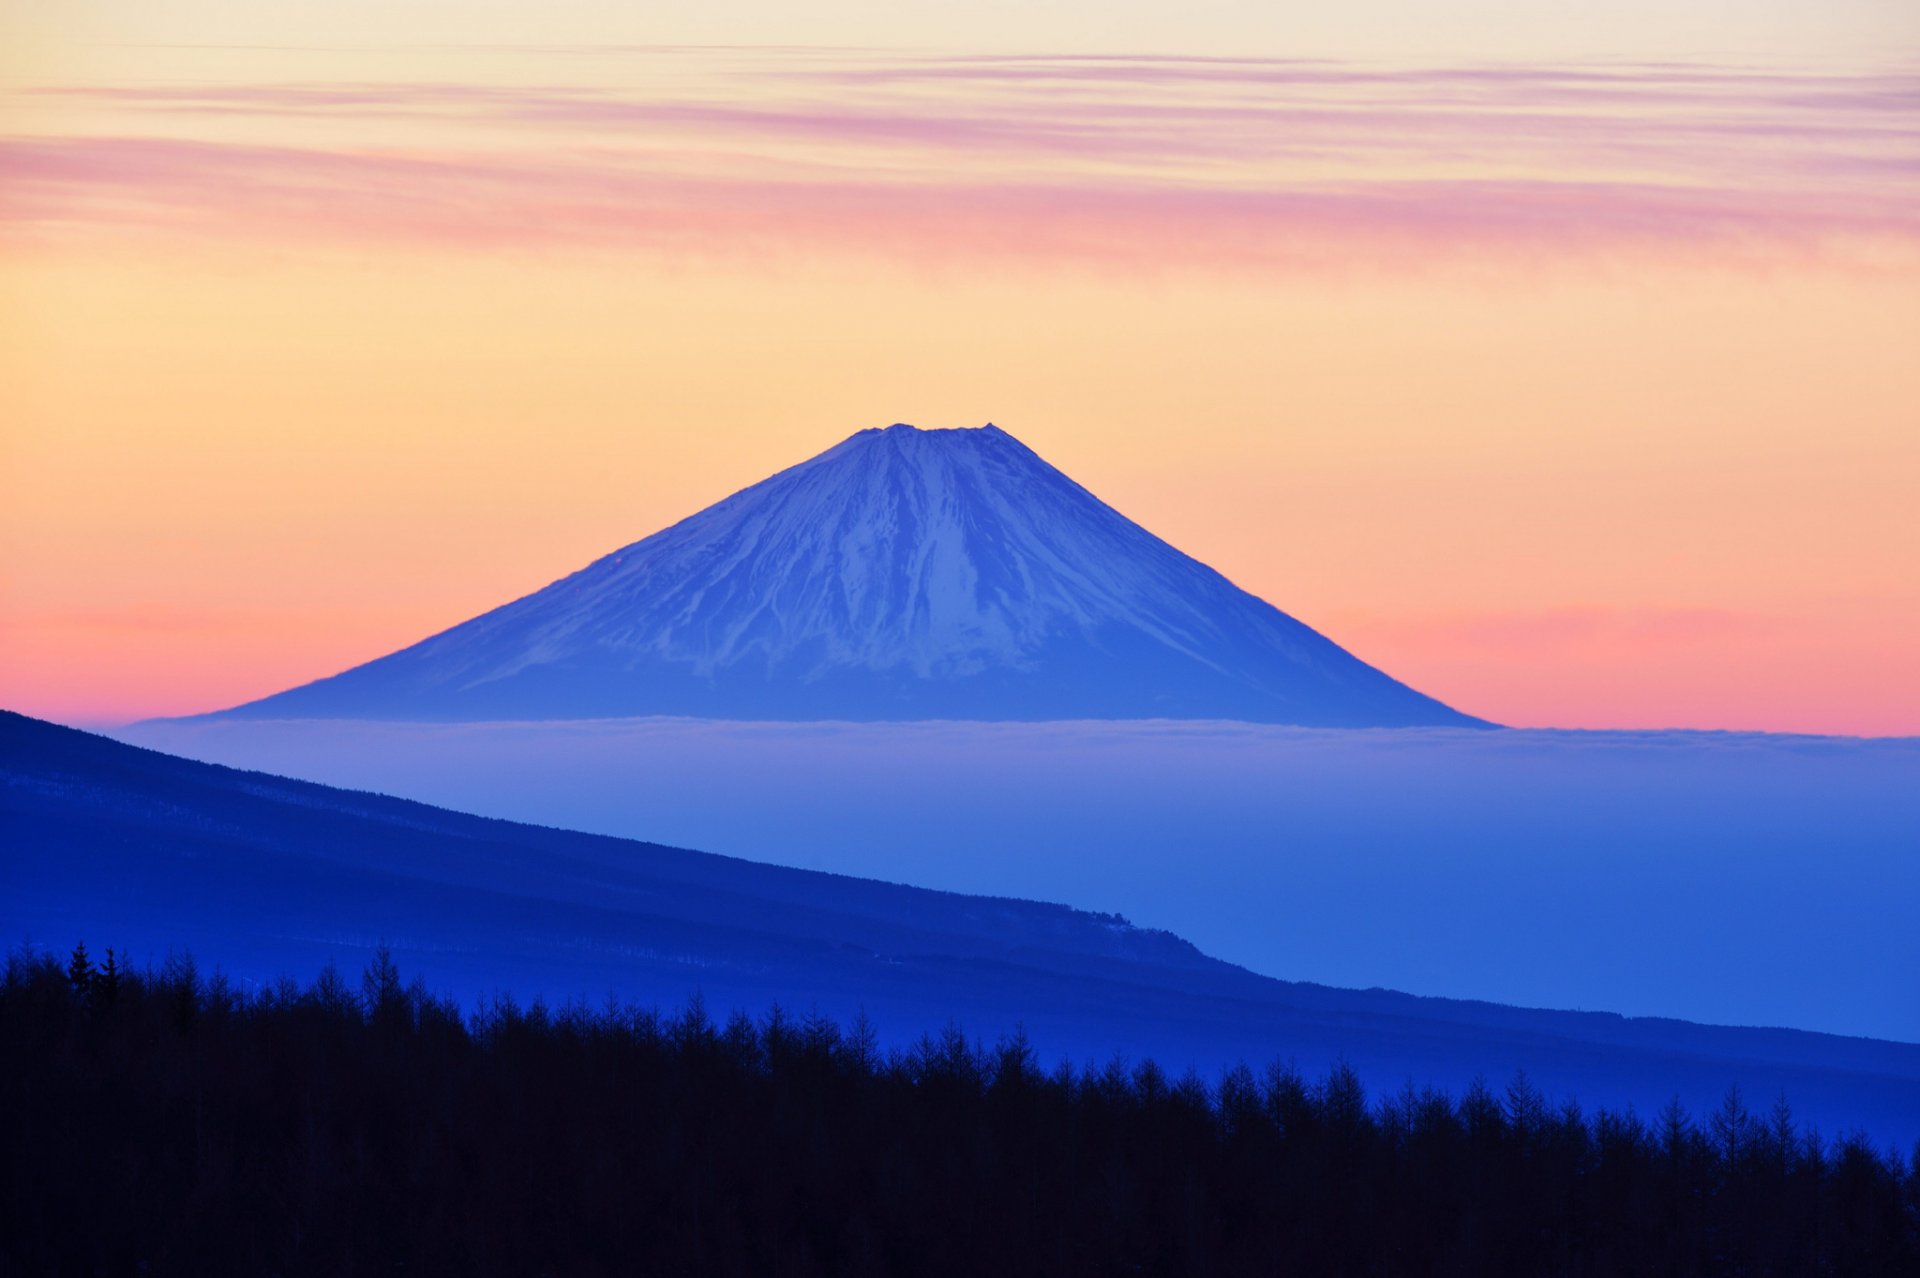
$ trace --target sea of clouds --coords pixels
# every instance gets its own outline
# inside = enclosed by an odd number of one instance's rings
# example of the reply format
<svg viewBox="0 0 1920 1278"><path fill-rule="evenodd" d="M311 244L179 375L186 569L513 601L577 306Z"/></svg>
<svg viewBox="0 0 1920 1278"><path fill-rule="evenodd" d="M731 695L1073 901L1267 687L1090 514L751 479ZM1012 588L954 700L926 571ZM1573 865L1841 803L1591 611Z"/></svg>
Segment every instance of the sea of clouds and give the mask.
<svg viewBox="0 0 1920 1278"><path fill-rule="evenodd" d="M341 721L154 723L118 730L121 739L182 755L531 822L622 835L765 861L959 891L1062 901L1179 933L1215 955L1277 977L1556 1007L1795 1027L1920 1042L1920 742L1737 733L1306 729L1214 722L798 724L646 718L552 723L406 724Z"/></svg>

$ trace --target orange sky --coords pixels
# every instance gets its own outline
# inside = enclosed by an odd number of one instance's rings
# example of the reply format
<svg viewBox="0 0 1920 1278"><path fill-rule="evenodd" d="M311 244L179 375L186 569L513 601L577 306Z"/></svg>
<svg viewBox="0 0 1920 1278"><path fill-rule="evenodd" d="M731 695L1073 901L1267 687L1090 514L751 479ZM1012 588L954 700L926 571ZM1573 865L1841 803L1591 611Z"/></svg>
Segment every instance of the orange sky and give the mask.
<svg viewBox="0 0 1920 1278"><path fill-rule="evenodd" d="M1920 733L1920 287L1920 79L1863 59L1813 62L1100 58L803 50L123 50L95 45L6 65L0 175L0 704L76 722L224 706L373 657L538 586L866 426L1001 424L1131 517L1394 674L1468 711L1510 723Z"/></svg>

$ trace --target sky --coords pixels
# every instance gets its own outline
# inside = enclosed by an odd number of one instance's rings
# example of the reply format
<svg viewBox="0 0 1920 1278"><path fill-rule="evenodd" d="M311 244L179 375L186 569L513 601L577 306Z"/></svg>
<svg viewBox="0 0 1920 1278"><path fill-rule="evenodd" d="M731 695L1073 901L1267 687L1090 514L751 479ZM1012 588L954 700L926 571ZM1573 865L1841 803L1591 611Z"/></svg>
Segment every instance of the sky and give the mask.
<svg viewBox="0 0 1920 1278"><path fill-rule="evenodd" d="M104 2L0 3L0 704L74 723L103 723L231 705L380 655L531 590L870 425L1001 425L1131 518L1400 678L1471 713L1518 725L1920 734L1920 118L1920 22L1910 4L1530 3L1283 5L722 4L665 16L628 4Z"/></svg>

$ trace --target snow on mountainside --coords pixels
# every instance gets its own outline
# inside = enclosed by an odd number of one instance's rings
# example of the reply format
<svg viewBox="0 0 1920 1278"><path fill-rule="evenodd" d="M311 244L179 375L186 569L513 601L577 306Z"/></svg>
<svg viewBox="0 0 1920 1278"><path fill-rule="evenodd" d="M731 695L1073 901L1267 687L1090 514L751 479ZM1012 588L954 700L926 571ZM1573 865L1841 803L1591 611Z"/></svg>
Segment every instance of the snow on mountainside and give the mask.
<svg viewBox="0 0 1920 1278"><path fill-rule="evenodd" d="M1129 521L1000 429L925 430L898 425L868 430L539 591L401 651L338 675L224 712L228 715L468 720L566 718L664 714L753 719L1020 719L1180 717L1352 726L1474 723L1472 719L1402 685Z"/></svg>

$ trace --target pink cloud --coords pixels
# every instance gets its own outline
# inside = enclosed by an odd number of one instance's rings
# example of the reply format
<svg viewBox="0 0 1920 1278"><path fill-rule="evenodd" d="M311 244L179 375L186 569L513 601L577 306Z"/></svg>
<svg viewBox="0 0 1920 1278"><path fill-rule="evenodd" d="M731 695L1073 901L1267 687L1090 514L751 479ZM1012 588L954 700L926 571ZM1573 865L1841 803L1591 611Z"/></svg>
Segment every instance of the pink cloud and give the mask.
<svg viewBox="0 0 1920 1278"><path fill-rule="evenodd" d="M0 218L18 239L85 229L502 245L599 247L721 254L845 250L933 259L963 255L1178 266L1341 266L1551 253L1674 252L1722 261L1827 253L1867 242L1907 264L1920 240L1920 116L1920 82L1911 77L1802 75L1715 68L1445 68L1405 71L1257 60L1027 58L951 60L765 57L748 78L754 92L670 96L589 88L340 84L58 88L41 91L103 115L94 135L0 139ZM292 117L325 123L381 118L430 121L448 141L409 150L366 147L363 130L301 148L178 136L182 120ZM163 138L137 126L172 120Z"/></svg>
<svg viewBox="0 0 1920 1278"><path fill-rule="evenodd" d="M803 180L699 177L650 167L644 158L595 151L556 156L339 152L136 138L0 142L0 164L9 174L0 223L53 229L76 222L183 231L222 237L297 235L337 239L506 245L575 245L701 252L834 248L879 252L1154 261L1308 266L1363 252L1400 258L1434 249L1491 252L1624 249L1811 250L1833 238L1916 237L1920 223L1904 204L1806 192L1738 193L1639 183L1405 180L1276 190L1159 187L1129 182Z"/></svg>

